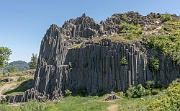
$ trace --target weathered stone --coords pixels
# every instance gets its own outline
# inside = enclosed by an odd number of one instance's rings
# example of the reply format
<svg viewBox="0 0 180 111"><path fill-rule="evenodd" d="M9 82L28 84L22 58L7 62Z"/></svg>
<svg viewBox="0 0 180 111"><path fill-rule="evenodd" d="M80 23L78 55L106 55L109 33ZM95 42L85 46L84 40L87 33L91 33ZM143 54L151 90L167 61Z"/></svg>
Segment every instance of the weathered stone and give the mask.
<svg viewBox="0 0 180 111"><path fill-rule="evenodd" d="M140 24L143 25L152 23L154 24L156 19L158 19L161 15L153 13L147 16L143 16L135 12L129 12L124 14L127 16L127 20L122 19L123 14L115 14L110 18L104 21L97 23L91 18L84 14L80 17L65 22L61 28L54 24L50 26L42 40L40 50L38 61L38 64L34 78L33 86L30 90L25 91L23 95L12 96L7 98L9 102L20 102L27 101L31 99L36 99L40 101L45 101L48 99L59 99L64 96L65 90L70 89L73 93L80 89L85 89L88 94L93 94L97 93L101 91L108 93L114 90L121 91L126 91L130 85L134 85L143 84L149 80L155 80L155 82L160 81L163 85L167 86L173 80L180 75L180 67L173 63L172 59L164 54L163 53L159 59L160 63L160 67L159 71L154 72L149 70L148 63L150 57L160 55L157 51L148 49L145 42L126 43L112 43L110 39L102 39L100 43L86 42L88 43L79 44L88 39L89 38L101 36L107 36L119 33L119 24L125 21L128 23ZM126 57L128 64L126 65L121 64L120 62L123 57ZM82 45L77 48L72 48L73 45ZM114 99L114 96L109 97Z"/></svg>

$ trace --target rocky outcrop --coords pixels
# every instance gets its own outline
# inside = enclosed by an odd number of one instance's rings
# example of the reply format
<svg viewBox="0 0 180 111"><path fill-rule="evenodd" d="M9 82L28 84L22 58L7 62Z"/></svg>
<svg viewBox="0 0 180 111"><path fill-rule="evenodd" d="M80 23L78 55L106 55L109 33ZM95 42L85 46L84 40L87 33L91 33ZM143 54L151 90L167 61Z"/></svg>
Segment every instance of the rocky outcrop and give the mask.
<svg viewBox="0 0 180 111"><path fill-rule="evenodd" d="M5 79L0 79L0 82L9 82L13 80L14 79L8 78L3 78Z"/></svg>
<svg viewBox="0 0 180 111"><path fill-rule="evenodd" d="M82 88L86 90L88 94L92 95L97 93L101 91L108 93L114 90L119 91L126 91L130 85L134 85L143 84L149 80L160 81L165 87L173 80L180 75L180 70L179 66L174 63L171 58L162 53L149 49L146 42L139 41L132 43L114 43L109 39L104 39L98 44L86 42L80 43L88 38L96 37L105 35L107 36L119 33L119 24L125 21L131 23L144 25L146 24L155 23L156 20L160 18L161 15L152 13L146 16L143 16L133 12L122 14L115 14L110 18L103 22L97 23L91 18L84 14L80 17L65 22L61 28L54 24L50 26L45 35L41 43L40 51L38 60L38 64L34 78L33 88L29 89L19 98L14 97L11 99L7 99L11 102L27 101L30 99L36 99L40 101L44 101L48 99L57 99L61 98L65 94L65 90L68 89L75 93L77 90ZM160 67L158 71L151 71L149 67L149 59L153 56L159 57L159 65ZM127 64L123 64L120 62L124 56L127 60ZM77 44L82 45L78 48L72 48L72 44ZM124 15L128 18L126 19L122 19Z"/></svg>

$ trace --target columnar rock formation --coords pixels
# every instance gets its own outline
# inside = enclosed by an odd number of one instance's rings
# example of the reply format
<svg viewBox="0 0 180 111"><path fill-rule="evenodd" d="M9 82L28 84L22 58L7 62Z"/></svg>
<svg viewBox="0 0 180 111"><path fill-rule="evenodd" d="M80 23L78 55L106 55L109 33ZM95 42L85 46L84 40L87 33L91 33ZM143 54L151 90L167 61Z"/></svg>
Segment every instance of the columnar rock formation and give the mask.
<svg viewBox="0 0 180 111"><path fill-rule="evenodd" d="M140 41L135 42L131 43L114 43L109 39L103 39L99 44L95 43L83 42L80 47L76 48L72 48L73 44L79 44L88 38L97 37L105 35L108 36L114 34L118 34L119 26L120 23L125 21L143 25L153 23L160 18L161 15L152 13L147 16L143 16L133 12L128 12L130 13L126 13L127 20L122 19L123 14L115 14L110 18L97 24L92 18L88 17L84 14L76 19L71 19L65 22L61 29L56 25L51 25L47 31L41 43L40 51L39 55L38 64L35 75L34 80L34 87L26 91L24 95L12 97L8 97L9 102L27 101L29 99L37 99L43 101L46 99L56 99L60 98L65 94L65 90L68 89L74 92L76 92L77 89L82 88L87 90L88 94L95 94L101 91L110 92L114 90L121 91L126 91L130 85L134 85L143 84L149 80L160 81L165 87L173 80L180 75L180 67L175 64L172 59L164 54L148 48L146 42ZM151 71L148 66L148 62L151 56L158 56L159 58L160 67L158 71ZM121 59L125 56L127 60L127 64L121 64Z"/></svg>

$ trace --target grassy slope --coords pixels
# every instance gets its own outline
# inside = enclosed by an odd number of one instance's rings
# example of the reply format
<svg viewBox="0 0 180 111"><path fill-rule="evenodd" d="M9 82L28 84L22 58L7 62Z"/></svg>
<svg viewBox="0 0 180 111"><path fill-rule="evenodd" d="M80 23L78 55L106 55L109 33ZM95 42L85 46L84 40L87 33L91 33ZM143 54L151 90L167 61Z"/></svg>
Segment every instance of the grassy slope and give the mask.
<svg viewBox="0 0 180 111"><path fill-rule="evenodd" d="M146 105L158 98L164 97L162 96L165 94L161 93L160 94L153 96L144 96L142 100L142 98L129 98L122 96L119 99L111 101L104 101L105 98L107 98L108 94L105 95L100 97L96 96L89 96L85 97L75 96L71 96L64 98L63 97L60 101L56 101L52 102L52 101L44 103L40 103L35 101L31 101L24 104L20 106L10 106L0 105L0 111L20 111L18 110L27 111L49 111L108 111L108 108L113 105L114 105L118 106L116 108L121 111L129 111L142 110L146 110ZM119 92L118 94L117 92L116 95L120 96Z"/></svg>
<svg viewBox="0 0 180 111"><path fill-rule="evenodd" d="M21 94L28 89L27 84L28 82L33 80L33 76L29 76L28 73L29 75L29 71L25 71L21 72L20 71L12 73L11 74L10 76L7 76L7 73L6 76L2 76L1 74L0 79L3 78L1 79L5 78L9 78L14 77L12 78L16 78L18 79L13 79L13 81L7 83L3 82L0 82L0 86L2 86L6 84L10 84L14 82L15 83L18 85L12 89L7 91L3 91L3 94L6 95L10 95Z"/></svg>
<svg viewBox="0 0 180 111"><path fill-rule="evenodd" d="M13 90L9 90L3 93L3 95L12 95L25 93L23 92L25 91L28 89L28 85L27 87L29 81L30 81L34 80L31 78L27 78L23 80L18 82L19 85L15 88Z"/></svg>

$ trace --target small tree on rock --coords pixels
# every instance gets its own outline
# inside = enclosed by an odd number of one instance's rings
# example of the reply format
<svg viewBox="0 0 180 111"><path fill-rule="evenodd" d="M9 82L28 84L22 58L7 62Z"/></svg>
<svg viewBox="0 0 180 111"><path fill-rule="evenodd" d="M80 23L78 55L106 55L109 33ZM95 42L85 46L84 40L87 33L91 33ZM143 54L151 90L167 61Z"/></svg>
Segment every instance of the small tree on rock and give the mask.
<svg viewBox="0 0 180 111"><path fill-rule="evenodd" d="M158 71L159 69L159 60L157 58L153 57L151 57L149 63L149 67L151 71Z"/></svg>
<svg viewBox="0 0 180 111"><path fill-rule="evenodd" d="M121 65L127 65L128 63L128 62L125 56L123 57L122 58L120 62Z"/></svg>

